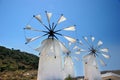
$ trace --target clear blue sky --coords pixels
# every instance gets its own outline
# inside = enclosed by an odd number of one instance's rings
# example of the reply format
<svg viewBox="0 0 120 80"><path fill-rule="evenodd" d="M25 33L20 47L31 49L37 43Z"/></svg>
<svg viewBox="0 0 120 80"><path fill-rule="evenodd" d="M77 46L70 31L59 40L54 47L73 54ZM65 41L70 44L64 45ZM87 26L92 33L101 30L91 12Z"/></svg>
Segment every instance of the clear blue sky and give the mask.
<svg viewBox="0 0 120 80"><path fill-rule="evenodd" d="M67 18L71 22L77 26L77 36L80 39L85 35L92 35L96 37L97 39L101 39L104 43L104 46L109 48L109 52L111 55L111 57L106 67L100 67L100 70L107 70L120 69L120 61L119 63L120 57L119 59L120 55L120 0L0 0L0 45L10 48L19 49L23 51L26 51L36 55L38 55L38 53L33 51L33 50L23 43L25 43L25 42L23 29L28 22L34 14L41 13L43 14L45 10L55 13L63 13ZM83 75L83 67L82 62L77 62L76 69L77 71L76 76ZM76 36L72 36L75 37L76 37Z"/></svg>

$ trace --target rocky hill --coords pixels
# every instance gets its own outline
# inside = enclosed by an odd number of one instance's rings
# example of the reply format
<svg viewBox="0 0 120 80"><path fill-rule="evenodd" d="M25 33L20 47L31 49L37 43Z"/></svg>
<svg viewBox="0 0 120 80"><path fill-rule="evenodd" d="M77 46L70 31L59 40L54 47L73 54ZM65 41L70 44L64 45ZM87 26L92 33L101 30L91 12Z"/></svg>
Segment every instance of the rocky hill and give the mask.
<svg viewBox="0 0 120 80"><path fill-rule="evenodd" d="M2 77L2 80L33 80L31 79L35 80L37 79L35 79L37 75L38 63L39 59L38 56L25 52L21 52L20 50L16 50L12 48L12 49L7 48L2 46L0 46L0 80L1 80Z"/></svg>

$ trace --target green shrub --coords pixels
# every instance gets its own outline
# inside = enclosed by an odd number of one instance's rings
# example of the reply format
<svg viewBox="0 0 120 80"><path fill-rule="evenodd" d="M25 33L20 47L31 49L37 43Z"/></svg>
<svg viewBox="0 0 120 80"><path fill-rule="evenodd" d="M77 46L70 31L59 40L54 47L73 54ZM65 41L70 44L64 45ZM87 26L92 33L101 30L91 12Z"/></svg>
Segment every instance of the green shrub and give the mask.
<svg viewBox="0 0 120 80"><path fill-rule="evenodd" d="M69 74L69 76L64 79L66 80L72 80L72 78Z"/></svg>

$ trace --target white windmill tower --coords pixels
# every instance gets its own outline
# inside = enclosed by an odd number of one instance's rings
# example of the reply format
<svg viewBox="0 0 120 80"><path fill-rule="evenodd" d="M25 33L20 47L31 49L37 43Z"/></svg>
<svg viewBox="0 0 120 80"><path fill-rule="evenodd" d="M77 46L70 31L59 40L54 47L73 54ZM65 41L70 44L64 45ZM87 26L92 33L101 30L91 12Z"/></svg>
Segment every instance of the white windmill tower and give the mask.
<svg viewBox="0 0 120 80"><path fill-rule="evenodd" d="M111 57L107 54L108 50L107 48L102 48L102 45L103 43L100 39L97 43L97 45L94 44L95 37L91 36L90 38L92 39L90 40L89 41L87 37L83 37L83 38L86 43L87 44L83 44L83 42L81 41L78 42L83 46L84 46L85 49L80 49L81 52L86 52L90 53L88 54L83 57L84 69L85 73L84 71L85 75L85 80L102 80L100 72L98 68L98 60L102 66L105 66L107 64L101 59L103 58L108 59Z"/></svg>
<svg viewBox="0 0 120 80"><path fill-rule="evenodd" d="M73 78L75 77L75 67L73 59L77 60L78 62L79 60L79 58L73 55L78 54L80 54L80 51L78 51L78 47L76 46L74 46L74 43L73 45L70 41L68 45L69 52L65 54L64 61L64 78L67 78L69 76ZM76 50L77 50L77 51L76 52Z"/></svg>
<svg viewBox="0 0 120 80"><path fill-rule="evenodd" d="M74 65L71 55L70 57L70 53L67 53L65 57L64 58L64 71L63 75L64 73L64 78L69 77L67 76L75 77L75 74Z"/></svg>
<svg viewBox="0 0 120 80"><path fill-rule="evenodd" d="M66 36L60 33L59 32L63 30L68 31L73 31L75 30L75 26L65 27L67 28L58 29L56 30L57 25L66 20L66 19L63 15L63 13L60 17L56 23L56 25L53 21L51 24L50 19L52 15L53 14L46 11L45 12L47 17L48 25L48 26L44 24L41 18L41 15L40 14L32 16L41 23L41 25L47 30L41 30L31 27L31 25L27 25L24 29L26 31L33 31L38 32L42 32L45 34L31 38L26 37L27 42L26 43L26 44L30 42L34 41L42 37L47 36L47 39L43 40L40 47L39 47L35 50L39 51L40 55L39 63L38 74L37 80L63 80L62 61L61 54L62 52L67 53L68 51L66 47L62 44L63 43L59 41L57 35L64 37L64 38L73 43L73 42L77 41L75 39L68 36Z"/></svg>

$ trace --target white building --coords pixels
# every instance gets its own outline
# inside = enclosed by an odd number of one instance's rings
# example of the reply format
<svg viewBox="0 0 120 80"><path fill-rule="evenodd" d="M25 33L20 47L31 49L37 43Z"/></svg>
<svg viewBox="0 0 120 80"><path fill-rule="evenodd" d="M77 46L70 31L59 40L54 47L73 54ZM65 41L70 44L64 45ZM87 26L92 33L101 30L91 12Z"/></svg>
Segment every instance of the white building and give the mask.
<svg viewBox="0 0 120 80"><path fill-rule="evenodd" d="M104 73L101 75L102 79L103 80L120 80L120 75L112 72L113 71ZM75 79L72 80L84 80L84 79L83 75L82 77L78 77Z"/></svg>
<svg viewBox="0 0 120 80"><path fill-rule="evenodd" d="M108 73L102 74L102 79L105 80L120 80L120 75L110 72L106 72Z"/></svg>

